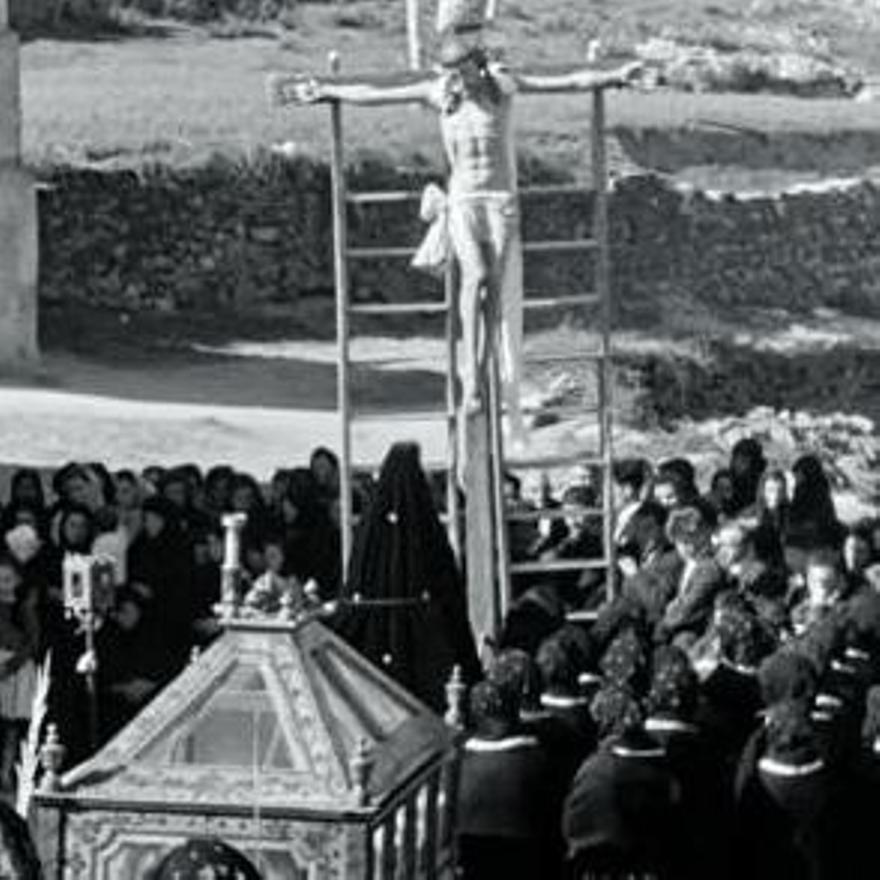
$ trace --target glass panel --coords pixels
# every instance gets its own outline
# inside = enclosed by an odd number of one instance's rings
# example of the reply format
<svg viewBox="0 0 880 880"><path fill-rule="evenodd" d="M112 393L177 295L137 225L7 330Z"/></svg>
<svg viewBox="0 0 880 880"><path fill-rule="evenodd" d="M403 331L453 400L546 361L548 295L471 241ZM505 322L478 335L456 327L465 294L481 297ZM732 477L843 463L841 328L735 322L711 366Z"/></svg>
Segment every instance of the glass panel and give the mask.
<svg viewBox="0 0 880 880"><path fill-rule="evenodd" d="M307 756L291 746L269 692L262 670L256 664L237 664L229 673L224 683L197 709L141 756L141 760L175 764L204 765L298 771L308 768Z"/></svg>

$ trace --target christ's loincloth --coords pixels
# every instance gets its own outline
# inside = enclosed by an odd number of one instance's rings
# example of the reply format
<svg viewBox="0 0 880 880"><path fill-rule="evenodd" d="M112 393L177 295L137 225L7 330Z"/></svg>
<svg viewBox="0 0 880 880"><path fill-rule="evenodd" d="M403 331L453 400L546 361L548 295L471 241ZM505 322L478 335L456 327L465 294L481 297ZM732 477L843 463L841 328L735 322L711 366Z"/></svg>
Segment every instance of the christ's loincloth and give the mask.
<svg viewBox="0 0 880 880"><path fill-rule="evenodd" d="M484 191L451 195L439 211L435 202L431 213L435 224L444 224L448 233L448 244L459 265L461 296L477 295L488 278L498 294L499 305L496 318L499 322L497 339L499 368L503 396L513 429L518 432L521 428L520 391L523 326L522 304L523 298L523 270L518 199L515 193L500 191ZM465 387L471 387L472 373L475 367L466 351L460 368ZM414 263L429 268L430 258L422 254ZM432 193L433 199L438 197L436 188ZM445 250L441 244L437 257Z"/></svg>

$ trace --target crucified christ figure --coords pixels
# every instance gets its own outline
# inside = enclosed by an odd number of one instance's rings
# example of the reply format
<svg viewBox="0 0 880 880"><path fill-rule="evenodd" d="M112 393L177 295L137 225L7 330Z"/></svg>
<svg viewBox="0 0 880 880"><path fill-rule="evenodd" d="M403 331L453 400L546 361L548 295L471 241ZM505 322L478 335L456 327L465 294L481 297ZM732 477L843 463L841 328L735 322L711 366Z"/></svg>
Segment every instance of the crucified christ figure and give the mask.
<svg viewBox="0 0 880 880"><path fill-rule="evenodd" d="M452 251L459 265L460 285L459 302L464 353L460 369L465 413L479 412L482 407L486 360L491 338L497 342L504 400L514 435L523 435L518 391L521 373L523 273L512 113L513 99L517 93L574 92L631 85L640 73L641 65L635 62L609 71L582 70L556 75L515 72L490 59L485 49L451 30L442 37L438 71L404 85L326 82L299 75L276 75L271 82L273 100L279 105L337 101L366 105L417 102L434 109L439 115L441 134L450 169L444 218Z"/></svg>

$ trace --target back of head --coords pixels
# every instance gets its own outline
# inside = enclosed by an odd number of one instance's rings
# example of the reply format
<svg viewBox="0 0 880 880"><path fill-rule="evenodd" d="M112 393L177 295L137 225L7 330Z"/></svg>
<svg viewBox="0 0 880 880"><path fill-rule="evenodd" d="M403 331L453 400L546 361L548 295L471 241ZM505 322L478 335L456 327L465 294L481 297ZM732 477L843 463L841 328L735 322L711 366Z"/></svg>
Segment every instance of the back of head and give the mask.
<svg viewBox="0 0 880 880"><path fill-rule="evenodd" d="M540 671L543 689L546 693L565 695L576 695L578 688L578 671L569 652L558 638L551 636L543 641L539 647L536 657L536 663Z"/></svg>
<svg viewBox="0 0 880 880"><path fill-rule="evenodd" d="M596 725L600 741L610 737L618 737L642 729L644 718L642 707L630 690L612 685L607 685L600 689L591 702L590 713Z"/></svg>
<svg viewBox="0 0 880 880"><path fill-rule="evenodd" d="M486 680L519 700L521 709L533 709L538 707L541 689L541 674L533 658L525 651L513 648L502 650L494 657L487 671Z"/></svg>
<svg viewBox="0 0 880 880"><path fill-rule="evenodd" d="M601 659L600 666L604 679L610 684L620 688L626 688L637 694L643 693L648 684L649 660L646 645L634 628L628 627L616 636Z"/></svg>
<svg viewBox="0 0 880 880"><path fill-rule="evenodd" d="M748 670L754 670L773 648L770 638L754 614L735 610L726 610L719 615L715 628L718 635L721 656L733 665Z"/></svg>
<svg viewBox="0 0 880 880"><path fill-rule="evenodd" d="M471 690L468 703L470 723L474 733L479 736L499 737L507 735L514 731L518 725L520 707L519 702L509 689L503 688L490 681L483 681L475 685Z"/></svg>
<svg viewBox="0 0 880 880"><path fill-rule="evenodd" d="M812 705L819 688L819 676L815 666L808 658L798 651L786 648L777 651L762 662L759 671L759 681L764 705L770 707L785 702L794 702L808 707Z"/></svg>
<svg viewBox="0 0 880 880"><path fill-rule="evenodd" d="M681 649L671 646L663 646L654 653L652 682L647 702L649 711L658 716L690 721L696 709L699 691L698 679L687 655Z"/></svg>
<svg viewBox="0 0 880 880"><path fill-rule="evenodd" d="M802 766L810 764L818 760L820 756L820 744L806 707L799 703L790 701L778 704L771 709L767 717L765 755L772 760L789 765Z"/></svg>

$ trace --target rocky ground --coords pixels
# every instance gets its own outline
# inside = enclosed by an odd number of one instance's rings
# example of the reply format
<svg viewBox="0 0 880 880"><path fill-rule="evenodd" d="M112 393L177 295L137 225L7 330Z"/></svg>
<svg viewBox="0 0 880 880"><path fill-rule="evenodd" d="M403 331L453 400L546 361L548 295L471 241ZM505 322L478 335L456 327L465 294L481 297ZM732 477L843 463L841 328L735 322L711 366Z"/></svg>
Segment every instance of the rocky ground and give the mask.
<svg viewBox="0 0 880 880"><path fill-rule="evenodd" d="M81 326L79 350L49 348L38 380L6 377L2 391L3 418L0 422L0 460L53 467L70 458L101 459L116 467L194 460L205 465L225 461L267 477L275 467L302 463L315 444L338 445L338 420L334 411L335 351L333 341L259 333L251 327L251 336L230 343L224 333L204 334L195 344L183 333L163 348L134 342L120 326L114 346L99 342L112 329L95 320ZM704 481L724 462L734 441L747 434L763 439L771 459L784 466L804 452L818 452L830 467L845 516L853 520L880 507L880 323L821 312L796 319L778 313L739 319L725 342L706 342L668 330L621 333L615 340L619 355L615 382L616 448L619 455L643 455L653 460L682 453L693 458ZM354 346L356 399L372 407L422 407L442 401L442 339L411 337L365 337ZM596 429L589 417L554 420L551 404L594 400L595 378L585 369L528 371L523 394L528 405L543 411L533 421L528 454L592 448ZM422 444L426 461L443 461L445 432L437 421L417 419L364 422L355 432L354 454L361 463L376 464L394 439L414 439ZM591 345L590 333L569 327L530 335L526 346L534 351Z"/></svg>

